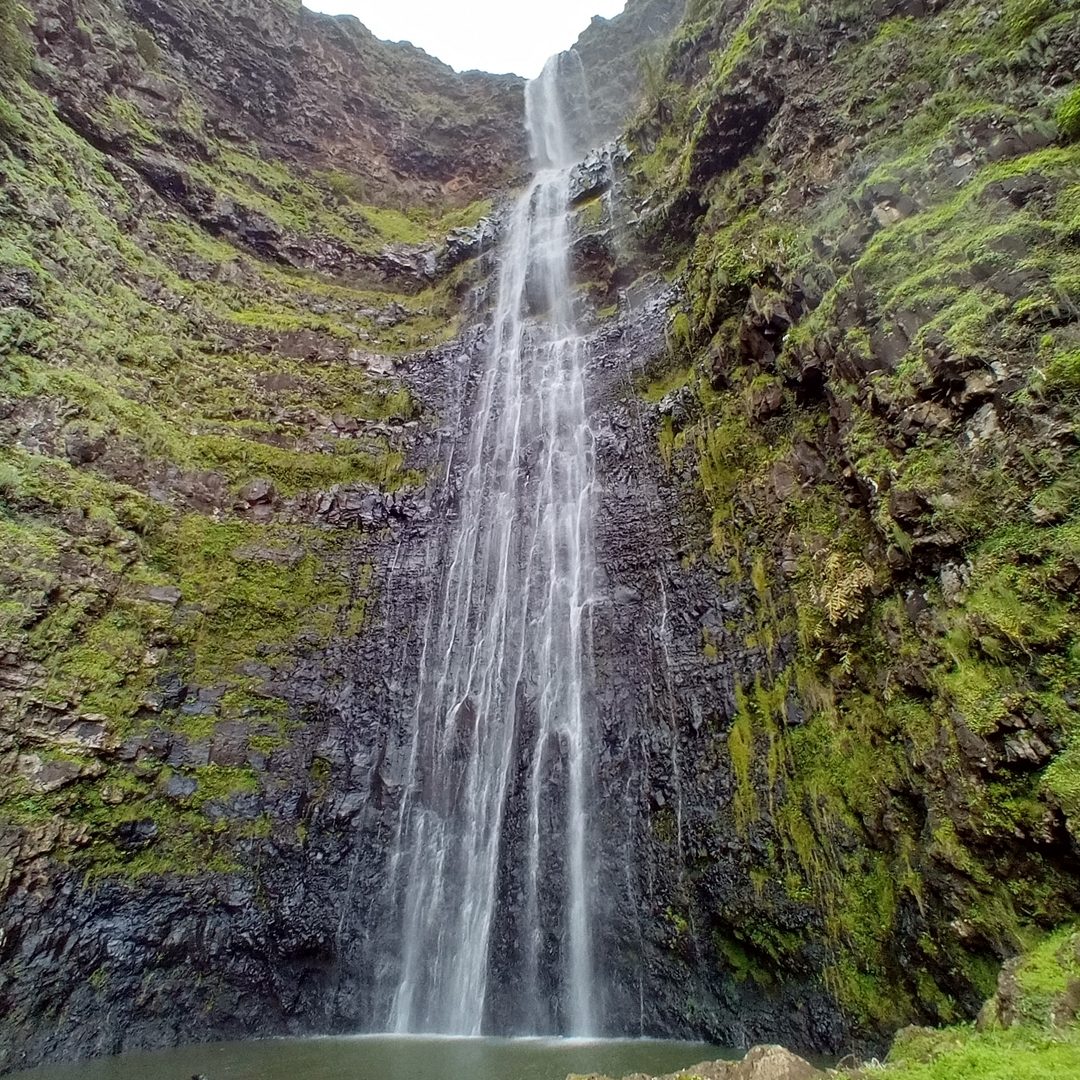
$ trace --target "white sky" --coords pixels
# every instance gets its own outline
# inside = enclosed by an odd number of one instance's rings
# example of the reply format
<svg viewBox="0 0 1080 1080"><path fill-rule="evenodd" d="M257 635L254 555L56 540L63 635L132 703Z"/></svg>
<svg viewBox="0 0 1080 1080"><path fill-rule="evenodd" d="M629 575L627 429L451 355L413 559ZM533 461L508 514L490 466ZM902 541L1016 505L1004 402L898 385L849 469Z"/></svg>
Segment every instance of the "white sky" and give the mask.
<svg viewBox="0 0 1080 1080"><path fill-rule="evenodd" d="M536 77L548 56L569 48L594 15L610 17L622 11L626 0L541 0L537 3L518 0L303 0L309 8L329 14L354 14L378 37L391 41L407 40L460 71L474 69L496 73L513 72L526 77Z"/></svg>

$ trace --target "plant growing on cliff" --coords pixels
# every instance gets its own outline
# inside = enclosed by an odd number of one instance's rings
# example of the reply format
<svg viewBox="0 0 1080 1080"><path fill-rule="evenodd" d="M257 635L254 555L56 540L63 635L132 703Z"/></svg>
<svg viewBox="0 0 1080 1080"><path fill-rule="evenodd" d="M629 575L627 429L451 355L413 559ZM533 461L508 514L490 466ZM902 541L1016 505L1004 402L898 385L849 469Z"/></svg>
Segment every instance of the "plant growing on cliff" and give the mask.
<svg viewBox="0 0 1080 1080"><path fill-rule="evenodd" d="M1059 0L1010 0L1006 7L1004 20L1010 36L1014 42L1021 42L1033 33L1037 28L1060 10L1061 6Z"/></svg>
<svg viewBox="0 0 1080 1080"><path fill-rule="evenodd" d="M17 109L4 98L0 96L0 142L11 142L18 138L24 132L24 123Z"/></svg>
<svg viewBox="0 0 1080 1080"><path fill-rule="evenodd" d="M1056 111L1055 116L1059 129L1068 140L1074 141L1080 138L1080 86L1076 86L1059 105Z"/></svg>
<svg viewBox="0 0 1080 1080"><path fill-rule="evenodd" d="M842 552L833 552L827 558L822 579L815 593L815 599L824 610L829 622L835 627L859 617L865 609L866 594L873 584L873 572L867 564Z"/></svg>
<svg viewBox="0 0 1080 1080"><path fill-rule="evenodd" d="M10 82L12 77L24 74L29 67L30 51L24 35L24 28L31 15L26 8L14 0L0 0L0 86Z"/></svg>
<svg viewBox="0 0 1080 1080"><path fill-rule="evenodd" d="M161 51L152 35L143 28L137 27L133 34L136 50L148 66L153 68L161 61Z"/></svg>

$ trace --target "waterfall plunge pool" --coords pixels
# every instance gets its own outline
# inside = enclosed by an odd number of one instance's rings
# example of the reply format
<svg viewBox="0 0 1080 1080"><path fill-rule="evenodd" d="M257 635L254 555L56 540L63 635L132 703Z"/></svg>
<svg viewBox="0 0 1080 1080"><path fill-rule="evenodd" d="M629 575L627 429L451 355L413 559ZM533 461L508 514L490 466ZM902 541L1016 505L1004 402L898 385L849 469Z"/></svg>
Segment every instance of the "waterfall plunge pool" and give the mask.
<svg viewBox="0 0 1080 1080"><path fill-rule="evenodd" d="M568 1074L602 1073L617 1078L634 1072L655 1075L673 1072L710 1059L738 1060L743 1055L704 1044L647 1040L591 1040L540 1038L510 1039L380 1035L372 1036L281 1039L203 1045L150 1053L134 1053L72 1065L49 1066L14 1074L20 1080L189 1080L196 1075L211 1080L565 1080Z"/></svg>

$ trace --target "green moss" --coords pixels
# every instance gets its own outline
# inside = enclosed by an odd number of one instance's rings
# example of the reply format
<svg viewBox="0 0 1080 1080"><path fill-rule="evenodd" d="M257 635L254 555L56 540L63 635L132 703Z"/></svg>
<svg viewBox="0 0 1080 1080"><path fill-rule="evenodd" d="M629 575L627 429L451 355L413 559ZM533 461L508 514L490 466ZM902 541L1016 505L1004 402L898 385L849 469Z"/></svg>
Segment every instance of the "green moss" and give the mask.
<svg viewBox="0 0 1080 1080"><path fill-rule="evenodd" d="M124 136L148 146L160 146L160 140L156 133L143 116L136 104L115 94L110 94L105 99L98 114L99 118L106 128L116 135Z"/></svg>
<svg viewBox="0 0 1080 1080"><path fill-rule="evenodd" d="M1009 1026L1006 1031L987 1023L979 1032L966 1025L937 1030L916 1027L899 1033L881 1075L887 1080L945 1080L956 1076L999 1079L1073 1076L1080 1063L1080 1027L1074 1015L1075 1007L1066 1003L1080 973L1080 935L1070 925L1048 935L1018 959L1011 980L1014 988L1008 992Z"/></svg>
<svg viewBox="0 0 1080 1080"><path fill-rule="evenodd" d="M736 781L735 806L735 818L744 831L757 816L758 808L755 779L752 769L755 751L755 739L753 713L742 687L736 689L736 715L728 734L727 745L732 768Z"/></svg>
<svg viewBox="0 0 1080 1080"><path fill-rule="evenodd" d="M161 51L152 35L142 27L136 27L133 34L136 50L147 66L152 68L157 66L161 58Z"/></svg>
<svg viewBox="0 0 1080 1080"><path fill-rule="evenodd" d="M391 489L423 479L405 468L393 424L416 418L416 407L400 381L371 376L348 356L390 344L396 352L452 332L464 268L418 297L375 291L262 262L160 208L147 216L97 152L61 121L44 95L0 76L2 98L19 118L17 153L0 146L5 183L0 191L0 268L17 270L33 293L33 307L12 306L0 322L0 390L19 410L45 419L30 445L0 447L0 540L7 551L0 600L0 648L36 674L16 710L58 709L95 718L110 745L158 727L190 740L207 741L225 718L249 725L251 750L266 754L289 746L309 717L273 694L262 672L283 676L304 656L362 632L374 587L355 537L282 521L260 524L238 518L237 492L255 477L271 478L279 500L349 482ZM184 801L165 797L152 759L130 765L88 755L73 758L60 736L20 737L18 751L69 761L83 771L60 790L42 795L14 776L0 787L0 817L19 826L59 824L56 856L92 877L243 870L272 826L267 816L235 822L213 808L240 794L257 794L258 778L248 769L196 770L197 791ZM343 230L366 243L383 244L359 209L331 207L326 190L264 162L208 146L208 167L248 207L280 199L291 225ZM123 97L102 101L97 119L114 137L149 145L158 138L154 123ZM202 716L161 709L159 680L166 675L222 695ZM309 330L323 343L322 359L290 358L278 335ZM65 458L65 439L98 440L103 457L76 467ZM191 134L207 140L199 108L185 96L180 120ZM379 311L400 300L410 313L398 328L376 326ZM37 212L54 201L65 204L64 228L52 228ZM427 238L440 226L437 211L427 210L414 222ZM179 587L180 603L153 601L149 589ZM340 413L359 429L344 438L326 420ZM148 841L133 844L124 830L149 820Z"/></svg>
<svg viewBox="0 0 1080 1080"><path fill-rule="evenodd" d="M193 806L201 807L210 802L225 802L234 796L257 792L260 787L258 775L251 768L232 766L208 765L193 770L193 776L198 786L191 800Z"/></svg>
<svg viewBox="0 0 1080 1080"><path fill-rule="evenodd" d="M490 217L494 209L494 201L489 198L479 200L461 209L449 211L438 220L434 230L436 235L442 236L456 229L465 228L472 228L485 218Z"/></svg>
<svg viewBox="0 0 1080 1080"><path fill-rule="evenodd" d="M693 372L690 367L682 367L673 370L651 380L640 388L640 395L646 402L655 403L660 401L671 393L687 385L692 378Z"/></svg>
<svg viewBox="0 0 1080 1080"><path fill-rule="evenodd" d="M1073 833L1080 833L1080 742L1074 734L1069 745L1048 767L1043 776L1043 784L1047 792L1067 815Z"/></svg>
<svg viewBox="0 0 1080 1080"><path fill-rule="evenodd" d="M1064 137L1070 141L1074 141L1080 138L1080 87L1076 87L1063 99L1056 109L1055 118Z"/></svg>
<svg viewBox="0 0 1080 1080"><path fill-rule="evenodd" d="M164 537L158 553L161 568L180 588L186 601L195 606L198 614L188 625L195 678L204 686L234 679L244 663L255 658L281 662L302 631L313 648L330 636L350 598L347 579L331 574L313 553L324 549L316 531L260 527L240 522L218 522L190 514ZM285 550L301 538L311 546L293 566L266 558L245 556L244 551Z"/></svg>
<svg viewBox="0 0 1080 1080"><path fill-rule="evenodd" d="M25 29L29 14L28 10L16 0L0 0L0 87L10 83L26 73L29 67L30 57L30 50L25 37ZM0 96L0 104L4 100Z"/></svg>
<svg viewBox="0 0 1080 1080"><path fill-rule="evenodd" d="M1030 36L1039 26L1061 10L1062 5L1060 0L1008 0L1004 14L1004 23L1012 40L1019 42Z"/></svg>
<svg viewBox="0 0 1080 1080"><path fill-rule="evenodd" d="M14 143L25 134L25 124L17 108L9 102L2 96L0 96L0 143Z"/></svg>
<svg viewBox="0 0 1080 1080"><path fill-rule="evenodd" d="M943 1032L936 1032L897 1050L884 1070L872 1072L884 1080L957 1080L962 1077L980 1080L1071 1080L1080 1068L1080 1035L1074 1030L1058 1034L1020 1029L1002 1033L977 1035L966 1027ZM867 1077L870 1073L850 1074Z"/></svg>
<svg viewBox="0 0 1080 1080"><path fill-rule="evenodd" d="M671 935L671 946L674 947L690 933L690 925L686 917L679 912L669 908L664 912L664 917L670 929Z"/></svg>
<svg viewBox="0 0 1080 1080"><path fill-rule="evenodd" d="M579 226L586 231L598 228L602 223L607 213L604 196L598 196L579 205L576 210Z"/></svg>
<svg viewBox="0 0 1080 1080"><path fill-rule="evenodd" d="M741 983L752 981L763 987L772 986L772 980L760 962L742 942L716 934L714 938L714 943L725 964L736 981Z"/></svg>
<svg viewBox="0 0 1080 1080"><path fill-rule="evenodd" d="M1020 993L1017 1003L1023 1022L1050 1025L1055 1023L1055 1009L1075 979L1080 979L1080 934L1075 927L1064 927L1049 935L1022 958L1015 974Z"/></svg>
<svg viewBox="0 0 1080 1080"><path fill-rule="evenodd" d="M381 239L388 243L414 244L419 245L428 242L430 234L424 226L400 211L390 209L373 207L364 207L361 212L371 227Z"/></svg>

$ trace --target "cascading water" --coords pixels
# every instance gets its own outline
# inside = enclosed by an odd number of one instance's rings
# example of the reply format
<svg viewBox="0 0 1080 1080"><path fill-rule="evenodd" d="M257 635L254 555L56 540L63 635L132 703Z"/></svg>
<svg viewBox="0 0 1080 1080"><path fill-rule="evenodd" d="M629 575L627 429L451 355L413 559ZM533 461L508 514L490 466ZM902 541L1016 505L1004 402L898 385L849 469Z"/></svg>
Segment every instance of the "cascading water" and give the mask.
<svg viewBox="0 0 1080 1080"><path fill-rule="evenodd" d="M567 96L556 57L526 90L526 121L537 173L513 209L505 239L492 337L474 408L468 458L438 600L425 636L407 790L401 808L388 885L402 914L401 943L389 1016L392 1030L478 1034L484 1029L496 927L513 925L513 983L521 1001L535 1003L523 1026L528 1031L590 1034L594 1026L589 804L592 754L590 599L593 589L591 436L586 421L583 341L577 332L570 269L570 172L580 155L567 120ZM513 912L503 911L507 880L513 881ZM513 829L508 822L510 805L517 807Z"/></svg>

